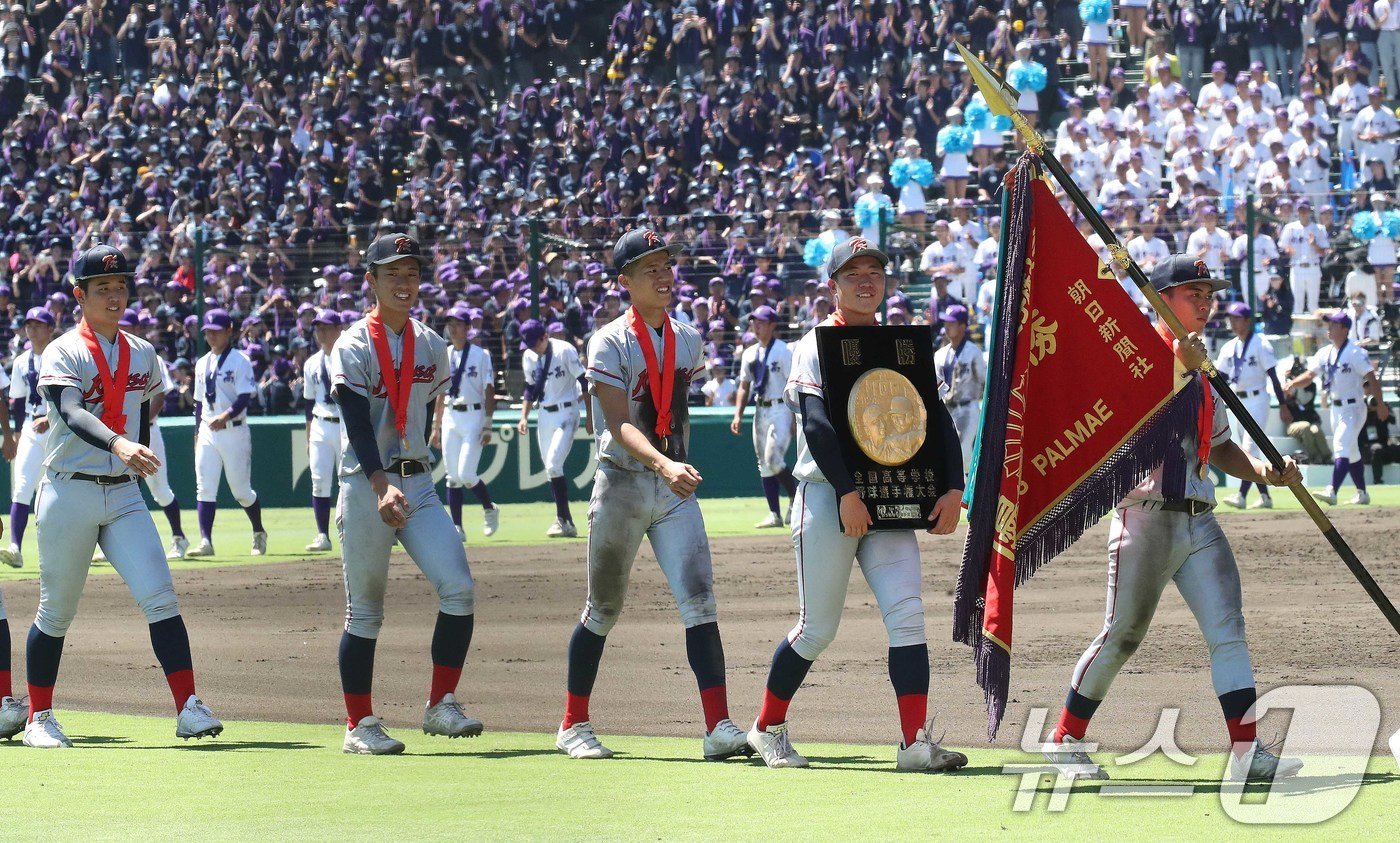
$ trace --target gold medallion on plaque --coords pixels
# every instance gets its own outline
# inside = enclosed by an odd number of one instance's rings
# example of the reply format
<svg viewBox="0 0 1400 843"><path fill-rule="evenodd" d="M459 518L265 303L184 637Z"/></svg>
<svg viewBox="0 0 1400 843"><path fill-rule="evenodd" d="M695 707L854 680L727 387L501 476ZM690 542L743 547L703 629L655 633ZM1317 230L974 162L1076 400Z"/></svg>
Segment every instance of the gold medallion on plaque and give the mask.
<svg viewBox="0 0 1400 843"><path fill-rule="evenodd" d="M849 395L847 412L853 437L863 454L881 465L898 466L909 462L924 444L927 426L927 409L917 389L904 375L887 368L876 368L859 375Z"/></svg>

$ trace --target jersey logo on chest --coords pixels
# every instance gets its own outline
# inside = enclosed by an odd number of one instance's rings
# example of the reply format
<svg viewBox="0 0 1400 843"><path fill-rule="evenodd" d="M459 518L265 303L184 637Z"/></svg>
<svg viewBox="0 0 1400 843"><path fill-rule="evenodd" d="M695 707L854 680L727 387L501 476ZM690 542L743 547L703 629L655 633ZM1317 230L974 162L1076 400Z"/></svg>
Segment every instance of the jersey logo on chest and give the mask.
<svg viewBox="0 0 1400 843"><path fill-rule="evenodd" d="M437 364L415 366L413 380L413 384L427 384L431 385L436 383ZM377 376L372 392L375 397L382 398L387 396L382 373Z"/></svg>
<svg viewBox="0 0 1400 843"><path fill-rule="evenodd" d="M129 373L124 392L130 392L136 391L144 393L149 384L150 378L149 373ZM101 403L105 397L101 379L95 376L93 383L83 392L82 399L85 403Z"/></svg>

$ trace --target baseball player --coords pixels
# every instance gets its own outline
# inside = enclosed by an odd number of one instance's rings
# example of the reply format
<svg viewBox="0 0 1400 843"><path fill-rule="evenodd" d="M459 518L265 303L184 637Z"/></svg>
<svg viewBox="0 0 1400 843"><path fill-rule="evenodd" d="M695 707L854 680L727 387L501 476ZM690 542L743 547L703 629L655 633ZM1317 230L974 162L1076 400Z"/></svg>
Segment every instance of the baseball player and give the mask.
<svg viewBox="0 0 1400 843"><path fill-rule="evenodd" d="M688 661L697 679L706 727L702 748L704 758L718 761L748 751L744 731L729 718L723 649L718 627L709 544L695 491L703 478L686 460L690 429L686 395L690 384L704 377L704 349L698 330L668 316L674 285L672 258L681 248L645 228L625 232L614 245L613 262L620 286L631 293L631 310L597 331L588 346L588 378L605 425L597 427L599 458L589 509L588 590L585 608L569 642L566 705L555 745L572 758L607 758L613 753L599 742L589 716L589 702L606 638L621 613L632 565L643 536L647 537L670 586L684 626Z"/></svg>
<svg viewBox="0 0 1400 843"><path fill-rule="evenodd" d="M1351 319L1343 310L1324 316L1330 344L1316 352L1308 362L1306 370L1284 385L1285 393L1291 396L1297 388L1311 384L1317 376L1321 376L1325 402L1329 407L1334 467L1330 488L1313 494L1319 500L1335 506L1342 481L1349 473L1358 493L1347 502L1364 505L1370 503L1360 451L1359 436L1367 415L1366 396L1374 396L1378 416L1383 422L1389 418L1389 410L1383 399L1379 382L1368 354L1349 339Z"/></svg>
<svg viewBox="0 0 1400 843"><path fill-rule="evenodd" d="M970 338L968 329L969 315L967 308L961 305L951 305L939 315L947 342L935 352L934 362L938 378L940 396L953 421L960 444L964 469L970 468L973 443L977 434L981 407L980 402L986 380L986 365L981 348Z"/></svg>
<svg viewBox="0 0 1400 843"><path fill-rule="evenodd" d="M397 539L435 588L440 602L431 647L432 679L422 726L425 734L459 737L480 735L484 725L466 714L454 697L474 629L474 586L466 553L434 488L427 437L436 399L449 386L447 343L434 331L409 316L418 300L423 258L418 242L408 235L389 233L376 238L367 250L365 279L371 286L377 303L367 316L347 327L331 351L330 375L342 422L340 488L336 518L342 550L348 614L339 650L339 666L348 720L342 751L354 754L402 754L405 744L389 736L373 710L371 696L375 647L381 624L391 548Z"/></svg>
<svg viewBox="0 0 1400 843"><path fill-rule="evenodd" d="M24 330L31 346L14 358L9 386L9 414L19 429L11 435L15 450L11 467L12 499L10 511L11 542L7 550L0 551L0 560L14 568L22 567L21 546L37 488L42 476L45 450L50 425L45 405L38 384L42 356L54 335L54 315L45 307L33 307L26 312Z"/></svg>
<svg viewBox="0 0 1400 843"><path fill-rule="evenodd" d="M100 544L108 560L122 577L147 620L154 653L163 670L177 709L176 736L184 739L219 735L224 728L196 694L189 641L159 537L136 480L153 474L159 461L147 445L153 418L150 407L164 399L163 365L149 342L119 330L118 324L129 298L130 267L120 250L100 245L78 254L73 266L74 292L84 315L76 328L54 341L43 356L38 383L54 416L46 447L45 472L36 498L40 567L40 605L26 647L30 719L24 730L24 745L40 748L72 747L53 713L52 702L65 636L75 615L95 546Z"/></svg>
<svg viewBox="0 0 1400 843"><path fill-rule="evenodd" d="M303 366L303 396L305 400L309 465L312 489L312 505L317 531L316 537L305 549L311 552L329 551L332 546L328 535L331 507L331 492L334 479L340 470L341 420L333 397L329 366L332 349L342 330L339 312L332 310L321 310L316 313L312 322L318 350L308 357Z"/></svg>
<svg viewBox="0 0 1400 843"><path fill-rule="evenodd" d="M582 389L586 384L583 367L572 343L548 337L545 325L535 318L522 323L520 330L525 391L518 428L519 435L528 433L528 419L531 409L538 406L537 441L549 479L551 494L556 505L556 519L547 530L547 537L577 537L577 531L571 516L564 467L579 423ZM592 408L590 403L586 430L593 433Z"/></svg>
<svg viewBox="0 0 1400 843"><path fill-rule="evenodd" d="M1288 257L1290 268L1290 284L1294 299L1293 315L1311 314L1318 306L1322 277L1321 260L1331 246L1326 228L1313 221L1311 206L1307 201L1301 201L1294 207L1299 219L1287 223L1280 234L1279 243L1280 250Z"/></svg>
<svg viewBox="0 0 1400 843"><path fill-rule="evenodd" d="M923 611L919 549L914 531L868 532L872 520L844 462L826 402L814 328L796 344L784 396L801 420L797 437L798 456L794 473L799 481L792 531L797 562L799 615L797 623L777 647L767 679L762 707L747 741L769 767L807 767L809 762L792 747L787 730L787 708L813 663L834 638L843 611L853 563L857 562L879 605L889 635L888 672L896 694L902 740L896 752L898 771L936 771L963 767L967 756L938 746L926 731L929 666ZM826 283L835 296L836 312L818 325L873 325L884 294L887 256L863 238L853 238L836 246L829 259ZM951 489L938 499L930 516L932 534L951 534L959 520L963 479L956 430L940 402L930 410L929 434L942 442Z"/></svg>
<svg viewBox="0 0 1400 843"><path fill-rule="evenodd" d="M1264 780L1296 774L1302 765L1297 759L1280 759L1258 744L1254 718L1255 682L1245 634L1240 579L1233 552L1214 514L1214 483L1206 468L1210 463L1232 476L1264 485L1286 485L1302 477L1291 457L1282 472L1250 456L1231 439L1227 410L1195 371L1208 357L1200 335L1213 309L1214 293L1229 287L1229 282L1215 276L1204 262L1191 256L1175 255L1157 265L1151 273L1152 284L1190 333L1174 346L1193 388L1201 391L1202 409L1182 441L1180 454L1172 454L1116 506L1110 529L1107 609L1104 627L1081 657L1071 677L1069 692L1046 757L1072 777L1106 779L1107 773L1091 761L1081 746L1090 721L1119 671L1144 638L1165 587L1173 581L1195 617L1209 646L1213 686L1220 701L1232 747L1229 773L1235 779ZM1164 323L1157 323L1165 342L1175 342Z"/></svg>
<svg viewBox="0 0 1400 843"><path fill-rule="evenodd" d="M197 361L195 371L196 426L195 459L198 521L201 537L200 544L187 555L199 557L213 555L212 535L221 474L226 477L234 497L244 509L254 531L251 555L258 556L267 553L267 534L262 523L260 503L251 485L251 432L247 424L246 413L256 387L251 361L244 352L234 347L231 341L233 322L227 311L217 308L205 312L202 328L209 350Z"/></svg>
<svg viewBox="0 0 1400 843"><path fill-rule="evenodd" d="M448 508L460 538L466 539L462 526L463 490L469 488L484 510L484 536L492 536L498 529L501 508L492 501L488 487L477 473L484 448L490 441L496 402L494 385L495 373L490 355L480 344L480 331L469 328L473 314L466 304L456 304L448 311L446 325L449 344L450 384L435 409L431 445L442 450L446 471Z"/></svg>
<svg viewBox="0 0 1400 843"><path fill-rule="evenodd" d="M752 436L764 493L770 511L765 519L756 524L756 528L784 527L785 518L780 506L780 487L787 494L789 520L797 483L786 463L786 454L793 435L793 414L782 397L791 365L791 352L787 343L775 337L778 314L771 306L763 305L751 312L750 323L758 341L745 349L741 357L739 384L730 431L737 436L741 433L743 413L751 398L755 406Z"/></svg>
<svg viewBox="0 0 1400 843"><path fill-rule="evenodd" d="M1270 409L1269 391L1270 385L1282 405L1282 387L1277 375L1275 354L1270 344L1254 333L1254 320L1252 310L1246 302L1238 301L1227 305L1226 312L1233 337L1222 345L1214 365L1229 379L1232 388L1261 429L1265 427ZM1254 484L1248 480L1241 480L1238 494L1223 501L1229 506L1239 509L1245 508L1249 491ZM1263 455L1259 446L1242 431L1234 439L1250 456L1262 461ZM1267 486L1260 485L1260 499L1254 508L1272 508L1273 504Z"/></svg>

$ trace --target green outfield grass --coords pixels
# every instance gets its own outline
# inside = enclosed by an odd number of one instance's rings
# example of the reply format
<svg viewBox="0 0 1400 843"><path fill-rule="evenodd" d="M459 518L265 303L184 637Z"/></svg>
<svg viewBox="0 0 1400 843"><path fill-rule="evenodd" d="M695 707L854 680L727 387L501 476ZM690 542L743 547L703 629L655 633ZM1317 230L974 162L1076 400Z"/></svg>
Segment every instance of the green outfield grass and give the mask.
<svg viewBox="0 0 1400 843"><path fill-rule="evenodd" d="M1225 815L1218 792L1222 758L1209 756L1186 768L1160 757L1113 770L1118 785L1193 784L1197 793L1183 799L1101 795L1098 782L1075 785L1063 813L1046 810L1055 779L1043 776L1029 812L1012 811L1019 777L1002 773L1002 764L1038 763L1038 759L1008 750L972 750L970 767L954 775L893 774L893 747L799 744L815 765L809 770L768 770L754 761L705 762L699 758L699 740L609 737L619 756L604 762L573 761L556 752L551 735L489 733L471 741L424 737L417 729L392 729L410 748L404 757L343 756L340 727L234 722L220 739L183 743L173 738L173 719L61 712L75 749L53 753L0 743L0 757L14 790L3 820L12 833L60 839L521 839L809 840L925 838L975 840L994 834L1033 840L1239 839L1384 839L1393 833L1400 777L1391 758L1373 758L1358 796L1338 817L1315 826L1243 826ZM1316 794L1338 787L1322 761L1302 786ZM1264 789L1252 786L1246 801L1263 801Z"/></svg>
<svg viewBox="0 0 1400 843"><path fill-rule="evenodd" d="M269 553L262 557L250 557L251 529L245 516L238 508L221 508L213 534L217 556L172 562L173 569L284 562L313 558L339 559L338 539L332 534L333 551L313 555L303 549L314 537L314 522L310 507L263 510L264 525L269 531ZM469 505L463 510L469 550L486 547L582 543L584 539L547 539L543 534L555 516L552 502L505 505L498 533L489 539L481 535L481 514L479 506ZM754 535L782 535L784 531L772 529L758 530L752 526L768 511L763 498L701 499L708 533L711 537ZM37 535L32 517L22 548L26 565L20 570L0 566L0 582L37 576ZM1400 486L1371 486L1372 506L1400 506ZM1301 505L1285 490L1274 490L1275 513L1301 513ZM166 546L169 542L168 524L162 512L153 511L154 520ZM585 530L587 500L578 500L573 505L576 522ZM183 515L187 535L198 535L194 511L188 509ZM1227 517L1241 513L1223 505L1216 510ZM93 566L94 575L112 571L108 566ZM1257 491L1251 495L1251 501L1257 500ZM1254 510L1250 514L1270 514ZM1344 498L1352 493L1344 489Z"/></svg>

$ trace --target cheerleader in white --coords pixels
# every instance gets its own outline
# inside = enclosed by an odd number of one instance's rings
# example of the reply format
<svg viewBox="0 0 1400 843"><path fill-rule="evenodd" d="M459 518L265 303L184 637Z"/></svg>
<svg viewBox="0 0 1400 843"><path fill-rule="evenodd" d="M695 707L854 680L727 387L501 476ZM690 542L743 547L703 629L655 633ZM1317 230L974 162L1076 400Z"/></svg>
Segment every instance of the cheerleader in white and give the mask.
<svg viewBox="0 0 1400 843"><path fill-rule="evenodd" d="M1112 0L1082 0L1079 5L1080 16L1084 24L1083 42L1086 48L1089 75L1096 85L1106 85L1109 71L1108 64L1108 50L1110 42L1109 22L1112 15Z"/></svg>
<svg viewBox="0 0 1400 843"><path fill-rule="evenodd" d="M964 117L964 124L974 132L973 160L979 168L986 166L991 161L993 151L1004 147L1004 132L1012 128L1009 118L999 115L992 115L982 94L979 90L970 98Z"/></svg>
<svg viewBox="0 0 1400 843"><path fill-rule="evenodd" d="M1026 117L1033 127L1037 124L1039 107L1038 93L1046 87L1048 77L1046 68L1030 58L1030 47L1028 42L1020 41L1016 48L1017 59L1007 67L1007 80L1019 93L1017 107ZM1107 73L1105 64L1105 79Z"/></svg>
<svg viewBox="0 0 1400 843"><path fill-rule="evenodd" d="M854 208L856 222L861 230L861 236L873 244L882 244L881 229L881 218L888 224L893 223L895 215L892 201L888 195L884 193L884 180L879 174L872 174L866 179L867 191L856 200Z"/></svg>
<svg viewBox="0 0 1400 843"><path fill-rule="evenodd" d="M921 231L924 227L926 208L925 188L934 182L934 171L931 163L923 157L921 147L917 140L909 139L904 142L900 157L893 162L890 170L891 184L899 190L898 210L901 217L905 217L905 224Z"/></svg>
<svg viewBox="0 0 1400 843"><path fill-rule="evenodd" d="M962 123L962 111L955 106L948 109L946 113L948 124L937 133L937 154L942 157L941 177L945 188L945 196L951 202L961 199L965 196L969 173L968 154L973 148L973 131Z"/></svg>
<svg viewBox="0 0 1400 843"><path fill-rule="evenodd" d="M1353 220L1352 231L1359 241L1367 245L1367 260L1373 267L1377 291L1378 301L1387 302L1393 299L1393 287L1395 270L1397 262L1397 243L1400 239L1400 212L1388 208L1388 196L1378 192L1371 195L1372 210L1357 213Z"/></svg>

